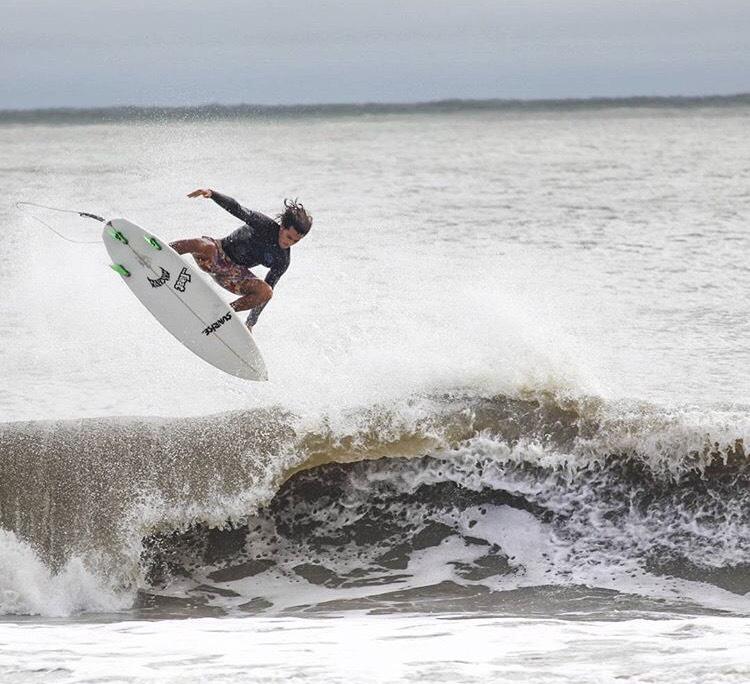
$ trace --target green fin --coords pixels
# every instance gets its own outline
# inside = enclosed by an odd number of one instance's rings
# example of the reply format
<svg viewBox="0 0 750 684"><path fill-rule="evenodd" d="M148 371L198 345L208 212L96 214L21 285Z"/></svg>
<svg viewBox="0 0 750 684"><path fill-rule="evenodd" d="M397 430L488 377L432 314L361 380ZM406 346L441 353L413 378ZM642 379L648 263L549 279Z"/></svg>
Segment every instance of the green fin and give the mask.
<svg viewBox="0 0 750 684"><path fill-rule="evenodd" d="M152 236L148 236L144 235L144 238L147 243L152 247L157 250L161 250L162 248L161 244L160 244L156 238Z"/></svg>
<svg viewBox="0 0 750 684"><path fill-rule="evenodd" d="M120 264L111 264L110 266L113 270L119 274L124 277L129 277L130 273L125 267Z"/></svg>
<svg viewBox="0 0 750 684"><path fill-rule="evenodd" d="M128 239L119 231L111 227L107 229L107 233L114 239L126 245L128 244Z"/></svg>

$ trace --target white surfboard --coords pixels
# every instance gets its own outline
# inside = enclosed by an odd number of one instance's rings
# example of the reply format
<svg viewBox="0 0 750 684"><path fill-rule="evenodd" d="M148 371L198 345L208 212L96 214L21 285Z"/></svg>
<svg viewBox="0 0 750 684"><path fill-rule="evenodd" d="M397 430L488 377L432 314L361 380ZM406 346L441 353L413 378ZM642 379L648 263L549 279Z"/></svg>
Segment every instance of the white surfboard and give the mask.
<svg viewBox="0 0 750 684"><path fill-rule="evenodd" d="M265 363L250 333L238 316L202 276L200 269L186 261L164 241L157 236L122 218L107 221L103 233L103 240L113 263L112 267L141 302L166 329L184 345L202 359L231 375L250 380L260 381L268 379Z"/></svg>

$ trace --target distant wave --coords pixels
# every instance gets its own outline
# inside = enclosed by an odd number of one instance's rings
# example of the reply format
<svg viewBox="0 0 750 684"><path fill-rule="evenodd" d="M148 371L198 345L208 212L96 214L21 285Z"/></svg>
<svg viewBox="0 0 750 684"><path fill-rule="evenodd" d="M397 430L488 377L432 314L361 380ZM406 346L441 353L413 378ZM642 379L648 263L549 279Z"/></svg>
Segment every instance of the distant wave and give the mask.
<svg viewBox="0 0 750 684"><path fill-rule="evenodd" d="M285 105L221 104L208 104L197 106L119 106L95 108L49 108L14 110L0 110L0 123L85 124L137 121L180 121L238 119L251 117L277 118L359 116L378 114L439 113L482 111L513 112L558 112L622 108L678 109L747 107L750 103L750 94L683 96L645 96L602 98L556 99L448 99L426 102L404 103L345 103Z"/></svg>

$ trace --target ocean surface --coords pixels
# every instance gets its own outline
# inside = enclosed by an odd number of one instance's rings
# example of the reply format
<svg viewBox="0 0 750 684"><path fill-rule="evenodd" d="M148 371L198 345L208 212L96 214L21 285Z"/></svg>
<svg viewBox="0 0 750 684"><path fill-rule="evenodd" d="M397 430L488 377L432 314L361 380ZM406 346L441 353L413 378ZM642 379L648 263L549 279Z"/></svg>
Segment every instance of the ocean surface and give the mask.
<svg viewBox="0 0 750 684"><path fill-rule="evenodd" d="M455 102L431 106L0 113L0 260L0 677L4 681L465 682L489 679L535 682L744 682L750 679L750 263L750 101L731 99L516 104ZM254 331L269 368L270 383L254 384L225 375L196 358L158 325L110 269L95 221L14 203L23 201L129 219L167 239L228 234L239 222L209 200L185 198L197 187L212 187L272 216L287 198L299 198L314 216L312 233L292 249L292 264Z"/></svg>

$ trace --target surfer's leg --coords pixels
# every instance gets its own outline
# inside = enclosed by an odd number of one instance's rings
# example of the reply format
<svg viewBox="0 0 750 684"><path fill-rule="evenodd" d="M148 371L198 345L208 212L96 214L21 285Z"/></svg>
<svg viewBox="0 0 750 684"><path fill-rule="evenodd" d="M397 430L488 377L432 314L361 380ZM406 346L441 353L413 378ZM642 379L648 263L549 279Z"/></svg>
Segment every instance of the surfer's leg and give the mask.
<svg viewBox="0 0 750 684"><path fill-rule="evenodd" d="M199 257L211 261L214 259L217 252L217 247L211 240L204 238L188 239L180 240L170 243L170 246L181 255L189 253L195 257Z"/></svg>
<svg viewBox="0 0 750 684"><path fill-rule="evenodd" d="M273 292L272 288L264 281L256 277L249 268L233 262L228 258L221 247L220 242L205 235L203 238L183 240L172 243L172 247L179 253L191 253L201 269L210 273L214 281L223 288L241 297L230 303L231 308L237 312L255 309L263 306L271 299Z"/></svg>
<svg viewBox="0 0 750 684"><path fill-rule="evenodd" d="M238 288L243 296L231 302L230 306L237 312L256 308L265 304L271 299L273 292L271 287L262 280L255 278L243 282Z"/></svg>

